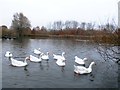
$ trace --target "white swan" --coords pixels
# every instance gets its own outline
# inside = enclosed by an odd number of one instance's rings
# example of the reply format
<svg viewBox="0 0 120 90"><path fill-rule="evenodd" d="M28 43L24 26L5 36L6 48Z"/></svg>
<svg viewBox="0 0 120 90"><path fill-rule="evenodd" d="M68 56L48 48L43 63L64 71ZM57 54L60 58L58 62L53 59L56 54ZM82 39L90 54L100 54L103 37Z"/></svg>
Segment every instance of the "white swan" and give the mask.
<svg viewBox="0 0 120 90"><path fill-rule="evenodd" d="M45 60L49 60L49 52L46 53L48 54L43 54L42 52L41 59Z"/></svg>
<svg viewBox="0 0 120 90"><path fill-rule="evenodd" d="M62 52L62 55L57 55L53 54L53 58L57 60L58 59L65 61L66 60L64 56L65 52Z"/></svg>
<svg viewBox="0 0 120 90"><path fill-rule="evenodd" d="M83 66L75 66L74 64L74 72L78 74L82 74L91 73L92 71L92 65L96 63L95 62L91 62L91 63L88 68L87 68Z"/></svg>
<svg viewBox="0 0 120 90"><path fill-rule="evenodd" d="M5 57L9 58L13 56L12 53L11 54L8 50L5 54Z"/></svg>
<svg viewBox="0 0 120 90"><path fill-rule="evenodd" d="M66 64L64 63L66 62L60 59L57 59L56 64L59 66L65 66Z"/></svg>
<svg viewBox="0 0 120 90"><path fill-rule="evenodd" d="M87 60L87 58L82 59L77 57L76 55L75 57L75 61L77 64L81 64L84 65L85 64L85 60Z"/></svg>
<svg viewBox="0 0 120 90"><path fill-rule="evenodd" d="M41 54L40 48L36 49L35 48L33 52L36 54L39 55Z"/></svg>
<svg viewBox="0 0 120 90"><path fill-rule="evenodd" d="M11 65L14 66L19 67L23 67L28 65L26 61L27 59L26 57L24 61L19 61L15 59L11 58L10 57L11 63Z"/></svg>
<svg viewBox="0 0 120 90"><path fill-rule="evenodd" d="M41 62L42 61L40 56L40 58L38 58L32 55L31 54L28 58L30 61L35 62Z"/></svg>

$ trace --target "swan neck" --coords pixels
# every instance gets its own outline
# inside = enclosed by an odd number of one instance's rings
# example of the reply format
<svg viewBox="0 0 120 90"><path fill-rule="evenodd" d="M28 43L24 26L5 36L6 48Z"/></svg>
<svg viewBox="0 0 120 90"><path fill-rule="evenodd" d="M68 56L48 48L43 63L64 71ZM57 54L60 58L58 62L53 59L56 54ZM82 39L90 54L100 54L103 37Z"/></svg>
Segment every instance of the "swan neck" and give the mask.
<svg viewBox="0 0 120 90"><path fill-rule="evenodd" d="M26 59L27 60L26 58L24 61L24 63L27 63Z"/></svg>
<svg viewBox="0 0 120 90"><path fill-rule="evenodd" d="M92 62L89 66L89 69L93 69L92 68L93 63Z"/></svg>
<svg viewBox="0 0 120 90"><path fill-rule="evenodd" d="M62 53L62 56L64 56L64 53Z"/></svg>
<svg viewBox="0 0 120 90"><path fill-rule="evenodd" d="M9 57L10 60L12 57Z"/></svg>
<svg viewBox="0 0 120 90"><path fill-rule="evenodd" d="M43 54L40 54L38 57L38 59L42 59L41 58Z"/></svg>

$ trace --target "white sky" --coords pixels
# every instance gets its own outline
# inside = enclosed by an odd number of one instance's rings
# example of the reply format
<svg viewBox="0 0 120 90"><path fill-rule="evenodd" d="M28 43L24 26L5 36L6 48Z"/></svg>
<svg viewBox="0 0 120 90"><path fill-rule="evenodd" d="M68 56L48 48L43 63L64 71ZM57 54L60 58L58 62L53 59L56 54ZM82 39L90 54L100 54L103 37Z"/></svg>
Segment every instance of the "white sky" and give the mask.
<svg viewBox="0 0 120 90"><path fill-rule="evenodd" d="M11 24L13 18L13 14L14 14L17 12L22 12L31 22L32 27L40 26L45 25L45 26L51 22L59 20L65 21L68 20L75 20L79 22L96 22L102 24L103 24L113 19L117 22L118 20L118 1L120 0L0 0L0 9L2 17L1 15L0 19L0 26L2 25L6 25L9 27Z"/></svg>

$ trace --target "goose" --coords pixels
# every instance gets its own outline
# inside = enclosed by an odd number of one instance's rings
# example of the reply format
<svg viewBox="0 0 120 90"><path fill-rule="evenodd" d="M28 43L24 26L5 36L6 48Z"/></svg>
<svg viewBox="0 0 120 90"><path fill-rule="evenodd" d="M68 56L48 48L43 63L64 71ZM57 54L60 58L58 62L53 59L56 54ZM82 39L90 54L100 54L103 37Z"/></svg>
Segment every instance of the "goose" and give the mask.
<svg viewBox="0 0 120 90"><path fill-rule="evenodd" d="M62 55L57 55L53 54L53 58L56 60L59 59L65 61L66 60L64 56L65 52L62 52Z"/></svg>
<svg viewBox="0 0 120 90"><path fill-rule="evenodd" d="M23 67L28 65L26 61L27 60L27 56L24 61L19 61L15 59L11 58L10 57L11 63L11 65L14 66L19 67Z"/></svg>
<svg viewBox="0 0 120 90"><path fill-rule="evenodd" d="M28 60L30 60L32 62L36 62L37 63L43 61L41 59L41 55L40 58L38 58L32 55L31 54L28 58Z"/></svg>
<svg viewBox="0 0 120 90"><path fill-rule="evenodd" d="M78 66L74 65L74 72L78 74L87 74L92 72L92 65L96 63L95 62L91 62L91 63L88 68L87 68L83 66Z"/></svg>
<svg viewBox="0 0 120 90"><path fill-rule="evenodd" d="M78 64L84 65L85 64L85 60L87 60L87 58L82 59L77 57L76 55L75 58L75 62Z"/></svg>
<svg viewBox="0 0 120 90"><path fill-rule="evenodd" d="M64 60L63 62L61 59L57 59L56 64L59 66L65 66L66 65Z"/></svg>
<svg viewBox="0 0 120 90"><path fill-rule="evenodd" d="M13 56L12 53L11 54L8 50L5 54L5 57L9 58Z"/></svg>
<svg viewBox="0 0 120 90"><path fill-rule="evenodd" d="M35 48L33 52L36 54L39 55L41 54L40 48L36 49Z"/></svg>
<svg viewBox="0 0 120 90"><path fill-rule="evenodd" d="M45 60L49 60L49 52L47 52L47 54L42 53L41 58L41 59Z"/></svg>

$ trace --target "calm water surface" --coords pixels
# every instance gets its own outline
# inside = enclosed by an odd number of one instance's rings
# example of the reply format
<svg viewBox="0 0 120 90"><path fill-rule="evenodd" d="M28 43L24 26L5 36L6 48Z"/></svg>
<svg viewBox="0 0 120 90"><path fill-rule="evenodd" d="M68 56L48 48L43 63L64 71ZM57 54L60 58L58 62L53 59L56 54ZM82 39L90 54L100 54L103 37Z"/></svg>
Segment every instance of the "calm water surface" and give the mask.
<svg viewBox="0 0 120 90"><path fill-rule="evenodd" d="M24 39L23 41L9 40L3 40L2 43L2 87L5 88L117 88L118 86L118 68L117 64L111 61L104 61L101 57L97 52L95 45L89 42L63 39ZM41 51L45 53L48 51L49 53L50 58L48 62L46 61L42 61L42 63L35 63L28 61L28 63L27 70L24 70L24 67L19 68L10 66L10 61L4 55L6 51L10 51L13 55L14 58L18 60L24 60L25 57L30 55L30 54L35 56L38 57L32 51L36 48L41 48ZM92 74L84 75L78 75L74 74L74 66L72 66L77 64L74 62L74 58L76 54L79 57L84 58L84 57L88 58L88 61L86 61L86 67L88 67L92 60L93 61L97 64L93 66L93 70ZM52 55L53 53L57 54L61 54L64 50L65 54L66 61L66 65L65 67L61 67L57 66L56 61L54 60Z"/></svg>

